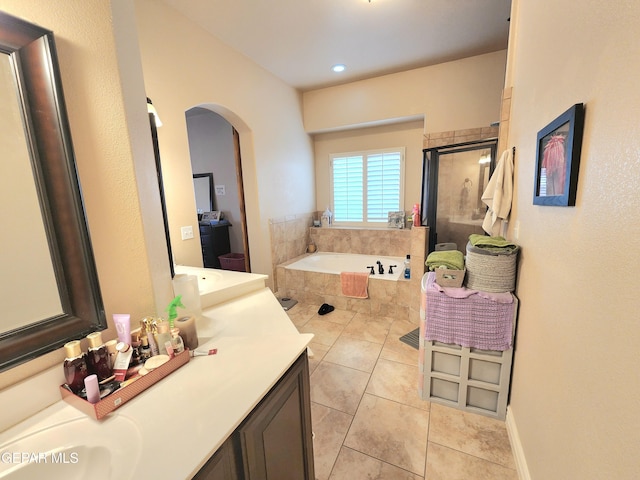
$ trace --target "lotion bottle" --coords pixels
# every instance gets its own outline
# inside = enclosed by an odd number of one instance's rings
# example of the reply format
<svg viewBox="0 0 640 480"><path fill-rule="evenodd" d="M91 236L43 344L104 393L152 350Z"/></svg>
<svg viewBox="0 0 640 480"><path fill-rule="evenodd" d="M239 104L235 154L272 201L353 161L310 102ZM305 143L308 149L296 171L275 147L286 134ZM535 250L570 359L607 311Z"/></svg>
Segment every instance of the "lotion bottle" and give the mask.
<svg viewBox="0 0 640 480"><path fill-rule="evenodd" d="M133 351L130 345L124 342L119 342L116 347L118 352L115 362L114 367L115 380L119 381L121 382L125 380L127 372L131 359Z"/></svg>
<svg viewBox="0 0 640 480"><path fill-rule="evenodd" d="M95 332L88 335L87 337L89 344L87 355L87 360L89 371L97 376L98 382L100 382L112 376L111 365L107 348L103 342L101 332Z"/></svg>
<svg viewBox="0 0 640 480"><path fill-rule="evenodd" d="M76 340L66 343L64 346L66 357L63 366L66 383L73 393L77 394L84 388L84 380L88 375L88 371L86 359L81 349L80 341Z"/></svg>

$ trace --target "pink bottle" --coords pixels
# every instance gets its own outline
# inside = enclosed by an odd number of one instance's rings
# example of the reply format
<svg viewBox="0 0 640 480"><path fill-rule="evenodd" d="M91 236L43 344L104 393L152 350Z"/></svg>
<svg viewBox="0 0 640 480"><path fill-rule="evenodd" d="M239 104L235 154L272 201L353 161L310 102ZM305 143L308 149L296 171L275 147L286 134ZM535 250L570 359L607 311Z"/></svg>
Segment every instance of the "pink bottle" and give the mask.
<svg viewBox="0 0 640 480"><path fill-rule="evenodd" d="M420 208L419 204L414 204L413 209L413 226L419 226L421 225L420 216Z"/></svg>

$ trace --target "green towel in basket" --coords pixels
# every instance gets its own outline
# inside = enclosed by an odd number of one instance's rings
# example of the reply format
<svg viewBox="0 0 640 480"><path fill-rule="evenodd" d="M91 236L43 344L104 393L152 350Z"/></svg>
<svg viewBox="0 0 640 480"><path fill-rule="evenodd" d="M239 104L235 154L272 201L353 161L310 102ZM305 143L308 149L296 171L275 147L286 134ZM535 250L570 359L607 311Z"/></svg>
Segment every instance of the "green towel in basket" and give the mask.
<svg viewBox="0 0 640 480"><path fill-rule="evenodd" d="M469 241L472 246L497 253L502 253L504 254L516 251L520 247L500 236L489 236L477 234L473 234L469 236Z"/></svg>
<svg viewBox="0 0 640 480"><path fill-rule="evenodd" d="M444 266L450 269L457 270L463 270L465 265L464 262L464 257L461 251L455 250L448 250L444 251L434 251L429 254L425 263L429 270L432 271L441 266Z"/></svg>

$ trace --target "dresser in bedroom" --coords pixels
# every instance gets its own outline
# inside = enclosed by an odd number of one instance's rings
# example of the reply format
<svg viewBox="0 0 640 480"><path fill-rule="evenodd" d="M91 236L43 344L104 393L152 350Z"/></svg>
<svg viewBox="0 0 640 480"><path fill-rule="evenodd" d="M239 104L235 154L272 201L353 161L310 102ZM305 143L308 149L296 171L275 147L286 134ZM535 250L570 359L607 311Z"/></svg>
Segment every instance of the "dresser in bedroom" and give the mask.
<svg viewBox="0 0 640 480"><path fill-rule="evenodd" d="M231 252L230 246L229 233L230 223L226 222L222 222L214 224L201 222L199 226L203 259L204 267L220 269L221 265L218 257Z"/></svg>

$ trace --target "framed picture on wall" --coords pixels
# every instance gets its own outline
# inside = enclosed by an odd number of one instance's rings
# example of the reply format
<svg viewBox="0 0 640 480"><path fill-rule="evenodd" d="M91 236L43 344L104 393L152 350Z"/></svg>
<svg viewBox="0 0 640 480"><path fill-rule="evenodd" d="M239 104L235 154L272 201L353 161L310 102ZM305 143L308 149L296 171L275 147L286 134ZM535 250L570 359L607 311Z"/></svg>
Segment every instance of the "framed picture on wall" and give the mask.
<svg viewBox="0 0 640 480"><path fill-rule="evenodd" d="M536 165L533 204L538 205L567 206L575 206L576 199L578 175L584 124L584 105L580 103L573 106L544 128L538 132L537 139Z"/></svg>

